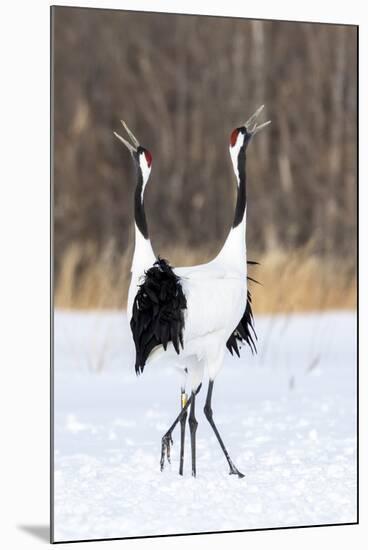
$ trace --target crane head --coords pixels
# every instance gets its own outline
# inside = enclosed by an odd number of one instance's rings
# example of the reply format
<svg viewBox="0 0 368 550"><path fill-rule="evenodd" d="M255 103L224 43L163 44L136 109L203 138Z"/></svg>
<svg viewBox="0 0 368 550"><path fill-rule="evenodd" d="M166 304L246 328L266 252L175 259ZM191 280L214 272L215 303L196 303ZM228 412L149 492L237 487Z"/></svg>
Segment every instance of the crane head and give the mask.
<svg viewBox="0 0 368 550"><path fill-rule="evenodd" d="M141 146L139 142L123 120L120 121L126 131L132 143L130 143L116 132L114 134L127 148L131 154L137 166L142 172L146 180L151 170L152 164L152 155L150 151L145 148Z"/></svg>
<svg viewBox="0 0 368 550"><path fill-rule="evenodd" d="M263 109L265 105L261 105L242 126L234 129L231 134L230 139L230 149L231 155L239 156L238 155L240 151L244 146L246 148L253 136L265 127L269 125L272 122L270 121L260 124L257 123L257 118Z"/></svg>

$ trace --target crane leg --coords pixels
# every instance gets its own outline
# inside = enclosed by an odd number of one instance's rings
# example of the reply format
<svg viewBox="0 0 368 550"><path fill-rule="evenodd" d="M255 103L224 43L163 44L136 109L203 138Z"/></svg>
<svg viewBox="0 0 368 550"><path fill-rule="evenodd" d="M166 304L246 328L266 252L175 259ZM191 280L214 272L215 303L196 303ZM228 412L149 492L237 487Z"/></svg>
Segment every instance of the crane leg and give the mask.
<svg viewBox="0 0 368 550"><path fill-rule="evenodd" d="M196 477L196 432L198 423L195 417L195 397L196 393L193 391L191 396L192 400L189 417L189 423L191 439L191 447L192 469L192 476Z"/></svg>
<svg viewBox="0 0 368 550"><path fill-rule="evenodd" d="M207 395L204 410L205 415L211 426L215 434L223 452L229 465L230 469L229 475L230 474L238 475L239 478L243 478L244 476L235 466L230 457L217 428L213 419L213 412L211 407L212 395L214 381L210 379L209 383Z"/></svg>
<svg viewBox="0 0 368 550"><path fill-rule="evenodd" d="M171 459L170 454L171 450L171 446L173 443L172 437L172 433L178 422L182 420L183 416L187 417L187 410L192 402L193 396L197 395L201 388L202 384L200 384L194 393L193 391L191 395L187 400L185 404L182 408L179 414L176 418L173 423L167 431L162 438L162 440L160 466L162 472L164 468L165 458L165 454L169 464Z"/></svg>
<svg viewBox="0 0 368 550"><path fill-rule="evenodd" d="M190 396L181 410L179 414L162 438L161 455L160 466L161 472L164 468L165 454L169 463L170 463L170 456L171 446L173 443L172 437L172 433L178 422L181 421L182 417L187 415L187 410L192 400L192 396Z"/></svg>
<svg viewBox="0 0 368 550"><path fill-rule="evenodd" d="M179 474L183 476L184 456L185 433L186 420L187 418L187 411L185 411L180 420L181 429L180 448L180 459ZM182 411L186 404L188 398L187 397L187 393L186 395L185 389L182 388L181 393L181 410L182 408Z"/></svg>

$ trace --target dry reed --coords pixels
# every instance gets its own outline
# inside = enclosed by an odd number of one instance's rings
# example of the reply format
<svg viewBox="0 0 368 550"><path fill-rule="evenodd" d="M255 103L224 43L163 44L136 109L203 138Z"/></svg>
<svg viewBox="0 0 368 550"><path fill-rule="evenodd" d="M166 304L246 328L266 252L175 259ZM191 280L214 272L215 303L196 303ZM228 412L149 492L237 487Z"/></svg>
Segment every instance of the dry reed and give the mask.
<svg viewBox="0 0 368 550"><path fill-rule="evenodd" d="M249 266L248 273L262 284L249 283L253 297L254 311L258 313L317 311L333 309L356 309L356 273L354 264L349 265L336 259L322 259L312 254L308 246L292 252L279 250L260 255L253 254L251 258L260 262L260 266ZM132 251L132 246L123 254L118 253L114 244L110 242L100 254L93 244L83 245L74 244L68 248L63 257L55 284L54 302L56 308L69 309L116 309L125 308L129 283L129 274ZM210 260L209 252L196 249L189 252L183 248L176 248L171 250L163 250L161 255L169 260L174 265L193 265Z"/></svg>

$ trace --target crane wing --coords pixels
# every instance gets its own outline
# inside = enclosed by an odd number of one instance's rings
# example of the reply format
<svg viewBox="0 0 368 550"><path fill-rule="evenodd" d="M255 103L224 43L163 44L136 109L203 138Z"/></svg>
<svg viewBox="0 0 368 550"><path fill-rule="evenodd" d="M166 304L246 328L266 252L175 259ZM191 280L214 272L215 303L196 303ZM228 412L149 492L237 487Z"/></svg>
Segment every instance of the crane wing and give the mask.
<svg viewBox="0 0 368 550"><path fill-rule="evenodd" d="M180 278L176 275L167 261L159 258L155 263L146 273L133 302L132 315L130 324L136 351L135 369L137 374L143 372L145 364L149 355L154 348L162 345L165 351L171 341L178 355L183 346L184 311L188 305L180 282Z"/></svg>
<svg viewBox="0 0 368 550"><path fill-rule="evenodd" d="M257 336L254 327L254 321L252 309L252 300L251 295L249 289L247 292L247 302L245 311L243 316L239 324L232 334L228 340L226 345L232 356L234 351L240 357L238 342L242 344L246 343L250 348L253 354L256 350L255 340L257 340Z"/></svg>

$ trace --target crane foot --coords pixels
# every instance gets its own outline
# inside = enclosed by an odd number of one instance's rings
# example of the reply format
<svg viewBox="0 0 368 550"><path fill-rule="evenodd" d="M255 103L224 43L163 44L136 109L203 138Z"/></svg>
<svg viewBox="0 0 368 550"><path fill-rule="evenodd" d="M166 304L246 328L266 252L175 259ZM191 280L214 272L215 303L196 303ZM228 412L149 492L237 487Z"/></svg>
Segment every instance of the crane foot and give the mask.
<svg viewBox="0 0 368 550"><path fill-rule="evenodd" d="M162 438L161 454L160 465L160 470L163 471L165 462L165 455L169 465L171 462L171 458L170 454L171 450L171 445L173 445L173 441L172 437L171 432L167 432Z"/></svg>
<svg viewBox="0 0 368 550"><path fill-rule="evenodd" d="M245 476L246 475L242 474L235 466L230 469L229 475L236 475L240 478L244 478Z"/></svg>

